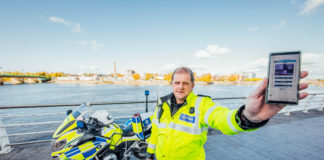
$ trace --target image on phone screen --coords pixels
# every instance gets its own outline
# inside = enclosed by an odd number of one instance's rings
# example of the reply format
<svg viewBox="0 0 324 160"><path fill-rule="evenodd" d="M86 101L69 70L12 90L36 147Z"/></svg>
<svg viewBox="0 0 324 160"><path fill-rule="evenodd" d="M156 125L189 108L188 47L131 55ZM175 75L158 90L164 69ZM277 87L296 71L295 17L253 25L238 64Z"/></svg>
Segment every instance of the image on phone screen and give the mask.
<svg viewBox="0 0 324 160"><path fill-rule="evenodd" d="M300 69L300 51L296 52L292 52L274 53L270 54L269 60L268 75L268 84L266 92L266 103L281 104L298 104L299 79Z"/></svg>

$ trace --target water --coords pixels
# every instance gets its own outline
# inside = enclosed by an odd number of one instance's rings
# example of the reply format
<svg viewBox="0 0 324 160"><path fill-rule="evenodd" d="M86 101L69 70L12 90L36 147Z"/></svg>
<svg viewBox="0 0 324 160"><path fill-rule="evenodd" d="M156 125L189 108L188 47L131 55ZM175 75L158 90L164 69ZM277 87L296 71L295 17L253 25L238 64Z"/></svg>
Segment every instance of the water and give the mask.
<svg viewBox="0 0 324 160"><path fill-rule="evenodd" d="M141 86L119 85L88 85L66 84L60 84L44 83L42 84L5 85L0 86L0 106L28 105L45 104L80 104L84 102L105 102L128 101L144 101L145 99L144 90L150 90L149 100L155 100L159 97L171 93L171 86ZM5 118L2 116L11 115L33 114L58 113L63 113L67 110L75 107L52 107L50 108L16 109L12 109L0 110L0 120L5 124L13 124L28 123L52 121L60 121L64 119L65 115L47 116L9 117ZM203 85L196 85L193 91L197 94L201 94L208 95L214 98L217 97L246 97L258 86L241 85L243 86L225 85L211 85L207 86ZM135 111L124 111L112 112L113 116L130 116L134 113L139 112L144 112L145 104L133 104L129 105L113 105L95 106L94 109L143 108ZM35 131L42 130L53 130L57 127L57 123L49 125L16 127L10 127L6 128L9 134ZM225 100L217 102L229 108L236 108L243 104L245 100ZM48 135L38 137L34 135L27 135L25 136L16 136L10 137L11 141L20 141L23 139L47 139L51 137ZM310 86L307 91L310 93L324 93L324 87L318 87ZM153 111L155 107L155 104L149 104L149 110Z"/></svg>
<svg viewBox="0 0 324 160"><path fill-rule="evenodd" d="M0 87L0 106L22 105L45 104L70 103L93 102L125 101L136 101L145 99L144 90L150 90L150 94L149 98L156 100L157 95L161 96L167 94L171 92L171 86L139 86L117 85L68 85L45 83L43 84L5 85ZM245 96L256 86L243 86L217 85L207 86L197 85L194 90L196 93L209 95L213 97Z"/></svg>

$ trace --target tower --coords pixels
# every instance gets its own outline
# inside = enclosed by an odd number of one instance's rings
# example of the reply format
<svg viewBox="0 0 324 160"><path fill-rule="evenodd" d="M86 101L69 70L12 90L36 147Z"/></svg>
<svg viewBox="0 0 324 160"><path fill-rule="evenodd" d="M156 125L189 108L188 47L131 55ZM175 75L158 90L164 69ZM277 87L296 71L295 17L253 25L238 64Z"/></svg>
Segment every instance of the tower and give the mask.
<svg viewBox="0 0 324 160"><path fill-rule="evenodd" d="M117 80L116 65L116 62L114 60L114 79Z"/></svg>

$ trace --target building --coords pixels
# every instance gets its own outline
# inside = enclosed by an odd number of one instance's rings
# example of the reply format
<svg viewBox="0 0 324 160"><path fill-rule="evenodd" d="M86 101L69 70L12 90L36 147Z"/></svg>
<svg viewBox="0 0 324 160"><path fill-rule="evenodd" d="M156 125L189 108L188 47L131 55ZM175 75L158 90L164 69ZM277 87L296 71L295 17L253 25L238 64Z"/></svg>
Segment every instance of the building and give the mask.
<svg viewBox="0 0 324 160"><path fill-rule="evenodd" d="M82 81L98 81L101 79L96 75L91 77L85 76L84 77L83 75L79 77L79 80Z"/></svg>
<svg viewBox="0 0 324 160"><path fill-rule="evenodd" d="M133 79L132 75L133 77L133 74L137 73L133 70L127 70L126 72L127 78L128 80L132 80Z"/></svg>
<svg viewBox="0 0 324 160"><path fill-rule="evenodd" d="M56 80L63 81L72 81L79 80L79 77L73 76L70 76L66 77L57 77Z"/></svg>

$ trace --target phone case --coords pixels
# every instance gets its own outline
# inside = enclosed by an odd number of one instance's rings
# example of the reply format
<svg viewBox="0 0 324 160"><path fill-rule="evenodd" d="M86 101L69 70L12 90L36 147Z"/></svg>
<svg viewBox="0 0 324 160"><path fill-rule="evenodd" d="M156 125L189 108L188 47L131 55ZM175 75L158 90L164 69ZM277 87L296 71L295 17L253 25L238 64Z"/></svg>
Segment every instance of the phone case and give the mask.
<svg viewBox="0 0 324 160"><path fill-rule="evenodd" d="M298 105L299 103L299 85L300 77L301 59L301 52L299 51L295 51L291 52L282 52L270 53L269 57L268 70L267 76L268 78L266 92L265 98L265 102L268 104L273 104L282 105L280 104L289 105ZM272 101L268 100L268 92L270 77L271 58L272 56L281 55L288 55L291 54L299 54L298 58L299 60L298 71L297 82L298 80L297 87L297 100L296 102L286 101Z"/></svg>

